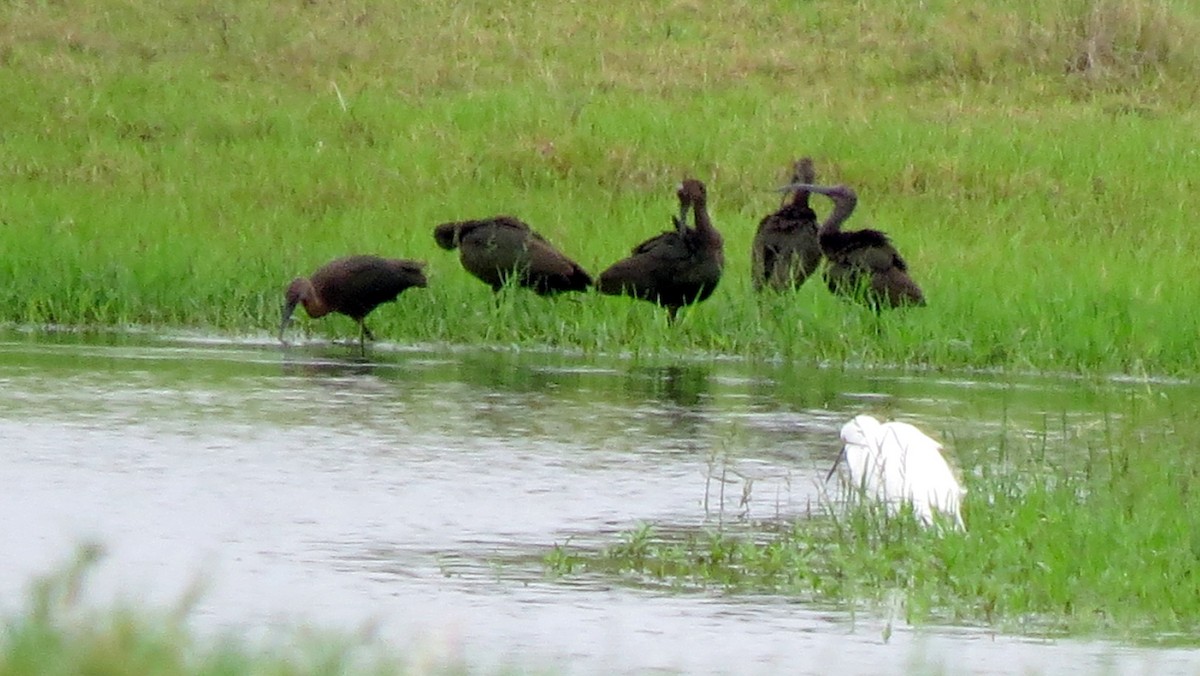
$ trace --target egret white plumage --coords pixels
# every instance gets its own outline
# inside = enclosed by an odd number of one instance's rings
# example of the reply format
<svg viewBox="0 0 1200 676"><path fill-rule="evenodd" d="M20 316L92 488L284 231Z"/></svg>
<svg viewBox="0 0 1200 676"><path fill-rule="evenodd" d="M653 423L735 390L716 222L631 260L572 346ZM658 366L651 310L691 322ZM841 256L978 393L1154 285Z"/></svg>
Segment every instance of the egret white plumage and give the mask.
<svg viewBox="0 0 1200 676"><path fill-rule="evenodd" d="M926 525L933 525L936 512L951 518L958 528L964 528L960 512L960 502L966 492L941 454L942 445L911 424L895 421L882 423L870 416L860 414L843 426L840 435L844 445L842 452L827 476L827 481L843 462L848 472L848 488L856 494L885 504L889 514L897 514L905 503L911 504L914 514Z"/></svg>

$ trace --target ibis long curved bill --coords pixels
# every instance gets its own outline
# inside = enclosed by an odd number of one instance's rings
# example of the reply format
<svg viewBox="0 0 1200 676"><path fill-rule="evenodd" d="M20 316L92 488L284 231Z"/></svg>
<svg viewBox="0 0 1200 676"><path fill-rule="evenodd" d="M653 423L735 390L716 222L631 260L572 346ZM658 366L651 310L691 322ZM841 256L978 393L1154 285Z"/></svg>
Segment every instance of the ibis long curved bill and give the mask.
<svg viewBox="0 0 1200 676"><path fill-rule="evenodd" d="M284 342L284 337L285 331L292 323L292 317L296 307L300 301L298 296L294 297L290 294L288 294L282 307L282 313L281 322L279 327L278 338L281 343Z"/></svg>

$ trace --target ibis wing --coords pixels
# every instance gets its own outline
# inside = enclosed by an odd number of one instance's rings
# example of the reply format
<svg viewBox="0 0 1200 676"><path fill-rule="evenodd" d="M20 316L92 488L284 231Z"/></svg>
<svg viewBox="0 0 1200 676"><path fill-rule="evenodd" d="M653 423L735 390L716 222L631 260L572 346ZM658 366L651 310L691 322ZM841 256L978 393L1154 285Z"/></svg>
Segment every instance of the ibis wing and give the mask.
<svg viewBox="0 0 1200 676"><path fill-rule="evenodd" d="M361 318L380 304L394 300L398 294L410 285L402 275L398 274L392 261L374 256L352 256L338 261L323 269L313 276L313 283L320 293L342 312L352 317Z"/></svg>

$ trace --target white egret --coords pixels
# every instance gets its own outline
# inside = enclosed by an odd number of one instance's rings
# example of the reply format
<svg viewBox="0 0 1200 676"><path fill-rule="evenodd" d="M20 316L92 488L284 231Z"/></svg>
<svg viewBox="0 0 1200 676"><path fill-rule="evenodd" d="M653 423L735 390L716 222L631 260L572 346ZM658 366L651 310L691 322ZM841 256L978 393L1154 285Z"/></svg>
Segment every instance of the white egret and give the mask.
<svg viewBox="0 0 1200 676"><path fill-rule="evenodd" d="M884 503L890 515L898 513L903 503L911 504L914 514L926 525L933 525L936 511L952 519L958 528L964 528L960 512L960 501L966 492L941 454L942 445L911 424L900 422L881 423L871 416L859 415L843 426L840 435L844 444L842 452L827 476L827 481L843 462L849 474L849 489L856 494Z"/></svg>

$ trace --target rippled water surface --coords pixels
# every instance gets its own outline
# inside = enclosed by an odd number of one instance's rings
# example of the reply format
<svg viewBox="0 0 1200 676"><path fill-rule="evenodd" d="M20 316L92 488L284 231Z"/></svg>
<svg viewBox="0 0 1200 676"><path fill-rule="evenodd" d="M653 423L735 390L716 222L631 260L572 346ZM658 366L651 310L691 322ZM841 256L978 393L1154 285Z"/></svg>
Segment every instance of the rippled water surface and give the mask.
<svg viewBox="0 0 1200 676"><path fill-rule="evenodd" d="M1030 442L1061 434L1084 434L1120 410L1123 399L1165 389L1200 402L1188 384L859 372L720 362L602 360L547 353L376 348L364 362L351 347L320 345L293 347L184 338L77 338L0 334L0 534L6 563L0 570L0 604L7 613L20 606L31 578L61 564L81 541L99 541L108 552L93 581L96 595L169 605L198 580L206 586L193 621L204 628L264 630L308 624L347 632L372 625L384 640L431 660L458 657L485 668L508 665L573 673L907 673L917 666L953 673L1190 672L1200 671L1200 650L1134 648L1103 642L1028 639L967 628L896 626L885 643L886 618L852 615L782 597L640 589L597 578L548 579L540 559L554 543L605 544L644 521L682 529L742 520L802 517L819 496L818 479L833 462L840 423L858 412L904 418L972 451L956 459L968 476L1007 433Z"/></svg>

